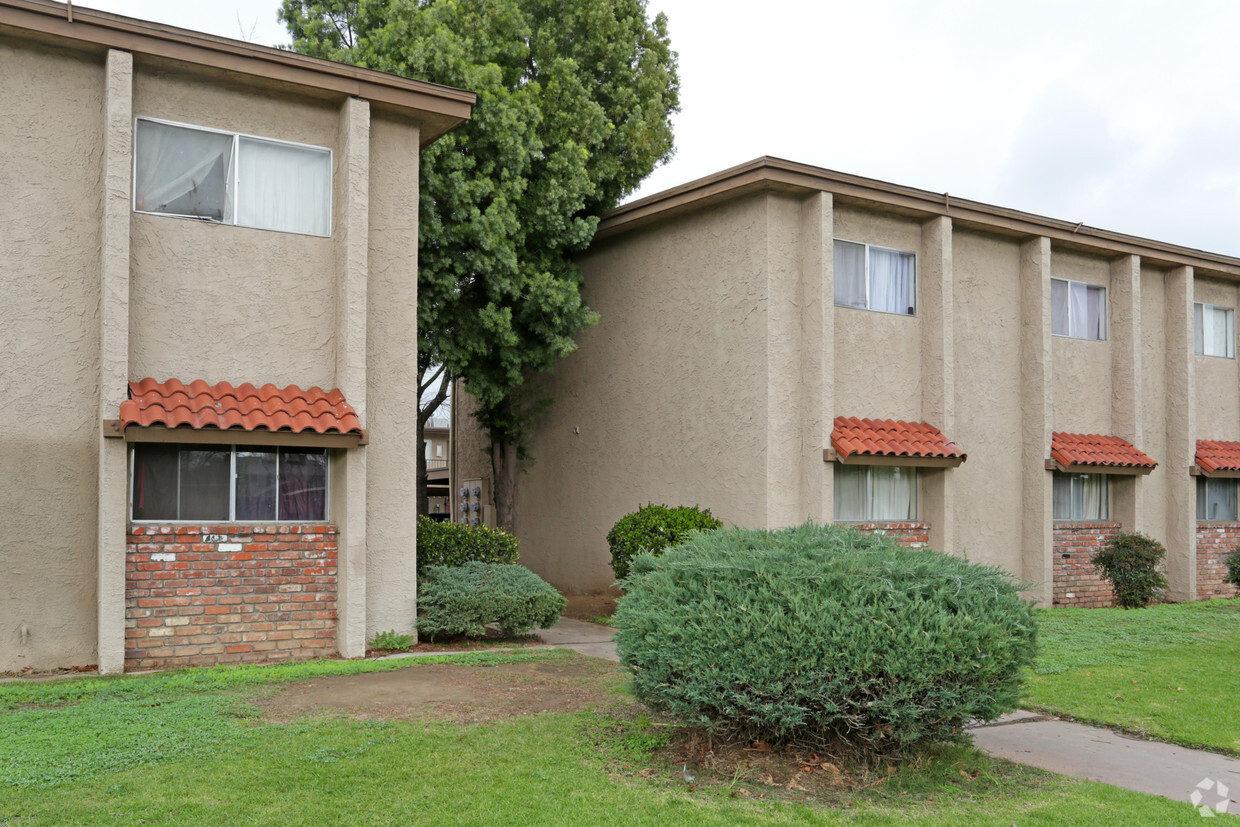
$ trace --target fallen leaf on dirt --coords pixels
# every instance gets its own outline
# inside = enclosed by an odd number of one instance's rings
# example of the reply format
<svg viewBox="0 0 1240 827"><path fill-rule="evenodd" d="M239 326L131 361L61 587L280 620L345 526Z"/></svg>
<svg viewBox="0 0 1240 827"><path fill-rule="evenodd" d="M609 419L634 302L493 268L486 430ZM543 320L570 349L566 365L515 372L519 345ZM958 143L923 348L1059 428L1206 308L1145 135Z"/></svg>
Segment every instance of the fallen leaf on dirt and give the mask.
<svg viewBox="0 0 1240 827"><path fill-rule="evenodd" d="M770 743L763 741L755 741L749 749L761 752L768 752L773 749Z"/></svg>

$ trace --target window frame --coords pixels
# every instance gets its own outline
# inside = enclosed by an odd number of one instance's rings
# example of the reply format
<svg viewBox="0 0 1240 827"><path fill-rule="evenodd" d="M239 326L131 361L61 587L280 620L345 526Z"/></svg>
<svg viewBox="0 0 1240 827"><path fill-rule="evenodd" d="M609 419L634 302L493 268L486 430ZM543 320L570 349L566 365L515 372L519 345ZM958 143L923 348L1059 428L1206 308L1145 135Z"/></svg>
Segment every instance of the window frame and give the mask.
<svg viewBox="0 0 1240 827"><path fill-rule="evenodd" d="M1052 337L1069 338L1087 341L1109 341L1109 286L1054 276L1049 279L1052 283L1051 318ZM1102 291L1101 311L1103 315L1101 320L1102 336L1097 338L1081 335L1071 332L1072 321L1071 306L1071 285L1080 285L1087 288L1096 289ZM1054 316L1053 283L1057 281L1062 282L1068 285L1069 293L1068 333L1054 333Z"/></svg>
<svg viewBox="0 0 1240 827"><path fill-rule="evenodd" d="M1194 301L1194 351L1196 355L1218 358L1235 359L1235 308L1204 302ZM1222 310L1226 312L1226 325L1231 334L1226 337L1226 354L1220 354L1207 352L1204 325L1206 310ZM1197 350L1197 344L1199 337L1201 342L1201 350ZM1199 319L1202 325L1199 330L1197 326ZM1198 308L1201 308L1201 316L1198 315Z"/></svg>
<svg viewBox="0 0 1240 827"><path fill-rule="evenodd" d="M127 515L129 524L142 525L162 525L243 524L247 525L302 524L307 520L282 520L278 516L272 520L236 519L237 458L238 448L244 452L269 449L276 450L276 481L279 486L279 468L280 454L284 449L303 450L316 450L312 446L290 445L270 445L215 443L197 443L135 442L129 444L128 461L128 492ZM227 520L199 519L139 519L134 517L135 452L138 446L176 445L179 450L208 449L229 450L229 516ZM331 513L331 469L332 465L331 450L325 446L322 450L326 461L324 479L324 517L309 522L329 522ZM181 464L178 453L177 472L177 513L181 512ZM277 493L276 501L278 515L279 497Z"/></svg>
<svg viewBox="0 0 1240 827"><path fill-rule="evenodd" d="M834 306L909 318L917 318L920 304L919 297L919 257L916 251L902 249L837 237L833 237L831 245L842 242L865 247L863 281L865 289L866 307L860 307L841 303L833 296ZM913 260L913 288L912 292L913 312L907 313L871 308L870 261L870 249L912 256ZM833 276L833 294L835 290Z"/></svg>
<svg viewBox="0 0 1240 827"><path fill-rule="evenodd" d="M1052 521L1068 523L1102 523L1111 522L1111 514L1112 510L1110 480L1111 475L1097 472L1055 471L1052 480ZM1085 476L1098 477L1102 484L1104 493L1102 499L1105 513L1099 517L1086 517L1071 515L1064 517L1054 515L1054 487L1056 479L1065 478L1069 479L1069 492L1068 501L1070 509L1075 499L1072 494L1072 484L1078 482L1077 478Z"/></svg>
<svg viewBox="0 0 1240 827"><path fill-rule="evenodd" d="M1198 523L1235 523L1240 522L1240 490L1236 491L1236 499L1238 503L1237 512L1235 518L1212 518L1208 516L1201 516L1204 504L1203 499L1204 490L1213 484L1216 485L1228 483L1235 487L1240 486L1240 478L1230 477L1214 477L1203 475L1196 476L1195 495L1196 499L1194 513Z"/></svg>
<svg viewBox="0 0 1240 827"><path fill-rule="evenodd" d="M842 469L864 469L865 473L866 487L864 501L868 512L872 501L873 469L881 467L895 467L913 475L912 488L912 516L904 518L878 518L870 514L861 520L843 519L836 513L833 514L833 522L857 524L882 524L912 522L921 522L920 516L921 498L920 490L921 480L918 467L910 465L897 465L853 464L841 463L837 461L833 470L832 484L833 488L833 513L835 511L834 495L836 479L835 475Z"/></svg>
<svg viewBox="0 0 1240 827"><path fill-rule="evenodd" d="M135 116L133 128L131 184L131 205L134 213L190 220L214 224L306 236L316 238L331 238L334 231L334 187L335 181L334 152L333 148L234 131L145 116ZM137 202L138 150L138 125L141 121L179 128L228 136L232 137L230 182L233 205L233 221L217 220L208 217L140 209ZM327 153L329 177L329 185L327 189L327 229L325 234L285 230L240 223L236 219L236 200L239 189L240 164L239 160L241 139L294 147Z"/></svg>

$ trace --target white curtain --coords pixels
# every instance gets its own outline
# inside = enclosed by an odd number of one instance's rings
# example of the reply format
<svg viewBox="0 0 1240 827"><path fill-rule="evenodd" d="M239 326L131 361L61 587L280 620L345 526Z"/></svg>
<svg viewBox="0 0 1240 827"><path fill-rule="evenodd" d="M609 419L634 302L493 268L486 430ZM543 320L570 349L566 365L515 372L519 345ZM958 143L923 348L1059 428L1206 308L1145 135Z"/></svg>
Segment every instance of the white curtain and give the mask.
<svg viewBox="0 0 1240 827"><path fill-rule="evenodd" d="M1230 357L1234 355L1234 318L1232 309L1196 304L1195 308L1197 319L1197 352L1213 356Z"/></svg>
<svg viewBox="0 0 1240 827"><path fill-rule="evenodd" d="M1051 283L1052 311L1052 333L1056 335L1067 336L1071 335L1069 300L1069 283L1063 280L1053 279Z"/></svg>
<svg viewBox="0 0 1240 827"><path fill-rule="evenodd" d="M865 263L865 245L845 241L835 240L833 244L834 250L834 268L835 304L849 307L866 308Z"/></svg>
<svg viewBox="0 0 1240 827"><path fill-rule="evenodd" d="M1237 494L1240 487L1235 479L1217 479L1197 477L1197 519L1213 521L1235 521L1240 518L1240 499Z"/></svg>
<svg viewBox="0 0 1240 827"><path fill-rule="evenodd" d="M1083 521L1103 521L1109 519L1109 491L1107 475L1097 474L1064 474L1056 472L1053 477L1053 519L1058 520Z"/></svg>
<svg viewBox="0 0 1240 827"><path fill-rule="evenodd" d="M886 466L873 466L869 468L870 474L871 507L869 519L877 521L903 521L914 519L916 514L916 469Z"/></svg>
<svg viewBox="0 0 1240 827"><path fill-rule="evenodd" d="M1204 354L1207 352L1205 348L1205 308L1203 304L1199 303L1194 303L1194 311L1195 353L1200 354Z"/></svg>
<svg viewBox="0 0 1240 827"><path fill-rule="evenodd" d="M837 522L867 521L867 468L863 466L849 466L836 463L834 467L834 517Z"/></svg>
<svg viewBox="0 0 1240 827"><path fill-rule="evenodd" d="M233 136L148 121L138 120L135 144L135 208L144 211L199 217L226 222L233 218L229 209Z"/></svg>
<svg viewBox="0 0 1240 827"><path fill-rule="evenodd" d="M329 151L243 137L239 139L236 224L265 229L325 236L330 234L331 160Z"/></svg>
<svg viewBox="0 0 1240 827"><path fill-rule="evenodd" d="M1105 340L1106 334L1105 290L1101 287L1081 285L1086 294L1086 317L1085 338L1100 340Z"/></svg>
<svg viewBox="0 0 1240 827"><path fill-rule="evenodd" d="M870 289L870 309L888 312L908 314L913 312L915 290L914 279L915 257L911 254L871 247L869 251Z"/></svg>

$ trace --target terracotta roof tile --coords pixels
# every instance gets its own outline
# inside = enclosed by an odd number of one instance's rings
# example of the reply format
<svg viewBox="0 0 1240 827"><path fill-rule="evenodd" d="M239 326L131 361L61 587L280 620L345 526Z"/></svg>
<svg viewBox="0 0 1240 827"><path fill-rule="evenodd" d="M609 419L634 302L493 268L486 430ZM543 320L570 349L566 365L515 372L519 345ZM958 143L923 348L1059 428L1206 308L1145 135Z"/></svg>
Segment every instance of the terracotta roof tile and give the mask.
<svg viewBox="0 0 1240 827"><path fill-rule="evenodd" d="M1156 467L1157 463L1126 440L1115 436L1053 432L1052 437L1051 459L1063 466L1088 465L1152 468Z"/></svg>
<svg viewBox="0 0 1240 827"><path fill-rule="evenodd" d="M181 427L256 430L329 433L362 433L356 413L339 390L324 391L318 387L305 390L293 385L281 389L269 383L258 388L248 383L236 386L223 381L212 386L198 379L187 385L174 378L162 383L149 378L129 383L129 398L119 406L122 425Z"/></svg>
<svg viewBox="0 0 1240 827"><path fill-rule="evenodd" d="M841 417L835 417L832 435L832 446L841 460L853 455L958 458L962 460L967 458L965 452L936 428L924 422L913 423L897 420L878 420Z"/></svg>
<svg viewBox="0 0 1240 827"><path fill-rule="evenodd" d="M1206 440L1198 440L1196 444L1196 464L1208 474L1217 471L1240 471L1240 442L1233 442Z"/></svg>

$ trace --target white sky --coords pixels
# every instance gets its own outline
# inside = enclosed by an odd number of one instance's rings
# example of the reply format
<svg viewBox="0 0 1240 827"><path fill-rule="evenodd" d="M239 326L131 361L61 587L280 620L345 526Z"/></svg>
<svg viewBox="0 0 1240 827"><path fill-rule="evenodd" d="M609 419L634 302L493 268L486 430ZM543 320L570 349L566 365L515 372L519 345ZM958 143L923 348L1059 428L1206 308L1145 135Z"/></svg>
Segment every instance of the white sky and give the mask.
<svg viewBox="0 0 1240 827"><path fill-rule="evenodd" d="M677 155L646 181L639 198L765 154L1220 253L1240 255L1240 51L1233 43L1240 26L1240 3L1228 0L1043 0L1035 4L972 0L750 0L649 0L650 13L667 12L673 47L679 52L683 109L675 121ZM287 44L290 37L276 18L279 0L90 0L80 5L267 45Z"/></svg>

